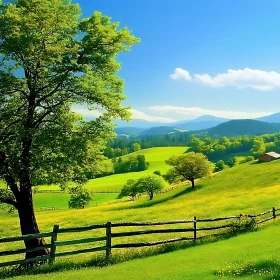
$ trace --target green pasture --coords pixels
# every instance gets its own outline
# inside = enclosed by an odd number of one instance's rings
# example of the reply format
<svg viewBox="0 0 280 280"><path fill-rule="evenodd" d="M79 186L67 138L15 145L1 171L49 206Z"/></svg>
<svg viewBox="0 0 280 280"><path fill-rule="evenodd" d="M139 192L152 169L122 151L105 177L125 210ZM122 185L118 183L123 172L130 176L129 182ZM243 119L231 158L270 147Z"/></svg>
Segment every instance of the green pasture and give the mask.
<svg viewBox="0 0 280 280"><path fill-rule="evenodd" d="M80 210L38 211L35 194L35 201L36 215L41 231L51 231L54 224L59 224L61 228L82 226L99 223L133 221L161 221L180 219L192 219L194 215L200 218L244 214L256 214L275 207L280 207L280 161L259 164L252 162L226 169L209 178L201 179L196 182L196 191L192 190L188 184L172 191L158 195L151 201L145 196L133 202L126 202L122 201L110 204L106 203ZM215 255L219 247L222 253L224 249L219 245L228 243L225 248L232 248L228 258L221 256L218 260L218 255L214 258L216 265L209 261L210 257L203 257L200 262L205 264L196 278L184 278L188 272L187 266L179 265L177 279L215 279L213 271L224 268L224 261L235 263L235 258L249 261L253 255L250 245L239 244L238 239L234 238L229 240L187 249L170 254L156 257L165 259L170 255L170 259L182 258L188 256L195 259L201 254L209 254L213 251ZM0 210L0 237L20 235L18 219L16 213L7 214L5 210ZM155 235L120 238L120 240L113 240L113 242L135 242L152 241L183 236L175 234ZM87 263L96 258L96 254L85 254L71 257L57 259L57 265L63 265L70 262L79 263ZM104 235L104 229L77 234L73 233L63 236L59 236L59 240L67 240ZM147 264L148 259L117 265L111 268L87 270L83 272L92 271L92 275L99 277L99 271L106 271L114 273L124 265L132 266L133 270L133 263ZM113 256L124 256L133 252L137 252L141 255L146 253L146 248L142 249L118 250L113 250ZM169 272L160 268L161 263L159 259L158 269L162 270L162 274L152 273L148 275L148 279L169 279L164 274ZM266 242L265 237L259 241L262 232L269 234L267 228L259 232L247 234L243 236L256 236L256 248L260 248L258 242ZM20 244L0 244L0 250L19 248ZM260 249L260 259L271 256ZM237 246L244 246L244 253L236 250ZM56 277L70 277L67 271ZM70 246L74 250L86 245ZM131 275L128 271L124 279L130 279ZM11 259L1 257L0 261L5 261ZM193 266L193 275L197 275L195 271L197 267ZM143 278L144 274L139 273L139 279ZM198 278L204 275L211 278ZM279 227L280 219L275 221ZM204 253L202 248L209 248ZM275 228L267 224L268 228ZM188 265L187 258L184 265ZM246 238L242 236L236 238Z"/></svg>
<svg viewBox="0 0 280 280"><path fill-rule="evenodd" d="M196 181L196 189L194 192L188 184L175 190L155 196L154 200L150 201L146 195L135 201L127 202L122 201L111 204L106 203L97 207L90 207L80 210L37 211L37 218L42 231L50 231L55 223L60 224L64 227L87 225L97 223L124 221L151 221L181 219L188 219L194 216L201 217L210 217L230 215L242 213L258 213L270 208L273 206L280 207L280 161L269 162L271 163L258 164L254 162L248 163L224 170L209 178ZM10 214L0 210L0 219L3 226L0 230L0 235L7 236L19 234L18 220L16 213ZM35 206L36 204L36 194L35 196Z"/></svg>
<svg viewBox="0 0 280 280"><path fill-rule="evenodd" d="M101 280L105 279L116 280L130 279L169 280L201 280L238 279L243 280L256 279L265 280L280 279L280 245L278 233L280 230L280 222L265 227L255 232L245 234L225 240L217 242L185 249L165 254L130 261L111 266L100 268L90 268L52 273L45 275L31 275L12 278L16 280L54 280L58 279L63 280L74 279L79 280L88 279Z"/></svg>
<svg viewBox="0 0 280 280"><path fill-rule="evenodd" d="M36 193L34 196L34 204L35 210L41 210L41 208L51 207L55 207L61 209L68 209L68 203L70 196L67 192L65 193ZM88 207L99 206L105 203L113 202L117 198L118 194L116 193L93 193L91 194L92 198Z"/></svg>
<svg viewBox="0 0 280 280"><path fill-rule="evenodd" d="M161 170L162 174L166 172L170 167L166 165L165 160L166 160L173 155L180 155L184 153L187 149L186 147L158 147L156 148L152 148L138 151L122 157L124 159L130 156L145 155L146 159L150 164L148 169L144 171L139 172L135 172L120 174L115 174L110 176L94 179L89 181L86 185L88 189L96 192L109 191L120 191L121 189L128 179L134 179L136 180L143 176L152 174L156 170Z"/></svg>

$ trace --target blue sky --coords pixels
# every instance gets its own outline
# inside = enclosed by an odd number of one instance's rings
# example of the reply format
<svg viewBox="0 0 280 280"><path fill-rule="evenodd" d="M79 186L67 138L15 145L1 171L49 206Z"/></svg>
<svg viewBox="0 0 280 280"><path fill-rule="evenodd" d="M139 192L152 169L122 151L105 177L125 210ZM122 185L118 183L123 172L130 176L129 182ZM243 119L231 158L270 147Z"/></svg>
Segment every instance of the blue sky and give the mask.
<svg viewBox="0 0 280 280"><path fill-rule="evenodd" d="M154 121L169 121L195 118L201 115L208 114L232 118L250 118L280 111L280 1L276 0L261 1L257 0L141 0L101 0L97 1L75 0L80 4L84 16L90 16L95 10L99 11L132 30L133 34L141 39L141 43L133 47L131 52L120 55L119 59L122 64L122 70L118 73L125 81L125 94L127 98L124 104L131 105L133 109L133 118Z"/></svg>

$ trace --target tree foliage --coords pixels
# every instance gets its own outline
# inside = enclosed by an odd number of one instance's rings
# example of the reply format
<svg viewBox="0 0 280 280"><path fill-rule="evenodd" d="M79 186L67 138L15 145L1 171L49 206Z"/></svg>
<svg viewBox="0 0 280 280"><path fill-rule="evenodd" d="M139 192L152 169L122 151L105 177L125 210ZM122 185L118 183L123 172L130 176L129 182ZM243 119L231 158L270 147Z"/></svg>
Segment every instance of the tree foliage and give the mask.
<svg viewBox="0 0 280 280"><path fill-rule="evenodd" d="M107 141L112 138L112 118L128 119L130 115L128 108L121 105L125 97L123 93L123 81L116 74L120 69L120 64L116 59L120 52L128 52L133 44L139 42L127 28L120 28L118 23L111 22L110 18L98 12L87 18L81 18L81 12L78 4L72 4L70 0L15 0L10 3L4 4L0 1L0 178L4 179L14 195L12 202L4 196L0 196L0 202L13 204L18 210L22 234L35 233L39 232L34 213L32 198L32 185L41 182L51 183L56 182L60 183L72 180L80 183L86 181L85 170L94 171L100 161ZM72 112L72 105L86 105L91 110L96 110L99 116L93 121L86 122L78 115ZM42 245L41 239L24 242L28 248L37 245ZM26 255L33 256L42 252L31 252Z"/></svg>
<svg viewBox="0 0 280 280"><path fill-rule="evenodd" d="M130 198L134 201L137 196L137 195L141 193L139 188L136 184L136 181L131 179L129 179L125 184L122 189L119 195L118 196L119 199L125 197L132 197Z"/></svg>
<svg viewBox="0 0 280 280"><path fill-rule="evenodd" d="M164 182L162 178L162 177L159 176L154 174L152 175L144 176L138 179L136 183L136 187L138 188L140 193L142 193L146 192L151 200L153 199L154 195L162 190L164 186Z"/></svg>
<svg viewBox="0 0 280 280"><path fill-rule="evenodd" d="M204 154L191 152L180 156L173 156L165 162L169 165L173 167L168 170L164 177L169 183L178 182L188 180L192 183L192 187L195 188L194 180L200 178L211 175L213 169L213 165Z"/></svg>
<svg viewBox="0 0 280 280"><path fill-rule="evenodd" d="M69 202L68 200L68 205L70 209L82 209L86 207L92 199L91 195L88 190L80 186L76 186L69 189L70 197Z"/></svg>
<svg viewBox="0 0 280 280"><path fill-rule="evenodd" d="M215 172L222 171L226 166L224 161L223 160L219 160L215 165L215 169L214 170Z"/></svg>
<svg viewBox="0 0 280 280"><path fill-rule="evenodd" d="M121 158L121 157L116 160L113 160L114 166L114 172L115 174L131 172L137 172L147 170L149 166L149 162L146 161L145 156L146 155L138 155L136 156L129 156L128 158L124 159Z"/></svg>

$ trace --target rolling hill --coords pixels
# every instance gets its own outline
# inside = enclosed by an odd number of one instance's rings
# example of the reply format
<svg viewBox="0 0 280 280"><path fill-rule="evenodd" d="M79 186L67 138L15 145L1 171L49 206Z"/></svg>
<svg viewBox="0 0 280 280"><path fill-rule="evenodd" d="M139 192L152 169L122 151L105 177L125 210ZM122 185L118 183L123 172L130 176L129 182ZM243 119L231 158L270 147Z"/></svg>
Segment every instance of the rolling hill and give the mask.
<svg viewBox="0 0 280 280"><path fill-rule="evenodd" d="M72 210L36 212L37 217L41 230L47 232L51 231L53 224L59 224L62 228L88 225L98 223L104 223L108 221L159 221L179 219L189 219L195 216L203 218L232 215L243 213L259 213L272 208L272 206L279 207L279 198L280 177L279 172L280 160L268 163L260 164L253 162L245 164L219 172L215 176L197 181L196 191L191 191L188 185L166 193L155 196L154 200L150 201L144 196L134 202L121 202L109 205L102 205L98 207L90 207L80 210ZM50 275L27 276L21 279L53 279L57 276L61 279L68 279L74 276L82 278L87 274L95 279L112 274L111 279L123 279L122 276L129 280L133 266L139 273L139 279L147 278L147 273L141 274L141 267L145 268L148 263L153 262L155 271L149 270L148 279L170 279L169 269L173 259L184 260L172 273L172 279L218 279L214 272L231 270L228 266L238 269L246 265L248 261L259 262L266 260L271 260L272 254L279 254L279 245L271 246L271 241L278 245L276 232L280 230L280 222L276 219L275 225L267 225L266 229L206 245L198 246L155 257L141 259L105 268L81 270L77 275L71 271L65 271L66 262L75 263L89 263L97 256L93 254L86 254L80 255L76 258L58 258L55 265L62 268L64 272ZM0 231L1 236L14 236L19 233L18 218L16 213L8 214L0 209L1 226ZM138 237L128 237L128 242L135 241L139 242L154 241L159 237L153 235ZM112 252L116 256L128 255L138 249L120 250ZM66 235L67 240L78 238L75 233ZM93 237L89 233L80 233L79 238ZM13 249L2 244L2 250ZM136 253L140 255L146 251L142 249ZM199 264L203 264L204 269L199 269ZM124 272L113 274L120 269ZM272 278L255 278L259 279L274 279ZM245 276L241 279L250 279ZM231 254L227 254L230 249ZM164 270L165 266L169 270Z"/></svg>
<svg viewBox="0 0 280 280"><path fill-rule="evenodd" d="M189 121L182 121L174 123L162 125L153 126L148 128L146 127L138 128L140 127L119 127L114 130L120 137L138 137L158 135L163 135L171 133L185 132L187 131L194 134L204 132L208 133L209 136L231 136L250 135L254 135L270 133L276 132L280 130L280 112L272 115L267 116L256 119L250 119L230 120L223 118L217 118L219 117L205 115Z"/></svg>
<svg viewBox="0 0 280 280"><path fill-rule="evenodd" d="M230 137L246 135L258 135L272 133L280 131L280 124L278 123L269 123L255 120L251 120L249 119L247 120L231 120L227 122L219 124L216 127L210 128L204 131L205 132L206 132L208 136L213 137L220 137L225 136Z"/></svg>
<svg viewBox="0 0 280 280"><path fill-rule="evenodd" d="M153 127L151 128L140 132L137 136L155 135L163 135L173 133L187 132L186 131L185 129L172 127L166 126L159 126L157 127Z"/></svg>

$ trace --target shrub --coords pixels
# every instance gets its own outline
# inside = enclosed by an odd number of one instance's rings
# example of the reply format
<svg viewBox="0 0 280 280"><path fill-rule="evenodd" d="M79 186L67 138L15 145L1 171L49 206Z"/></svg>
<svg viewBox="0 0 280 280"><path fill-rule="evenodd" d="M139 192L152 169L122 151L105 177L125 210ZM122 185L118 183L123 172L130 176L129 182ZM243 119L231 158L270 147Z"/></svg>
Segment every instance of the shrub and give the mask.
<svg viewBox="0 0 280 280"><path fill-rule="evenodd" d="M231 233L234 234L249 232L255 230L256 228L257 223L255 218L242 217L242 215L239 219L233 222L231 222Z"/></svg>
<svg viewBox="0 0 280 280"><path fill-rule="evenodd" d="M159 176L162 176L161 171L159 170L157 170L152 173Z"/></svg>
<svg viewBox="0 0 280 280"><path fill-rule="evenodd" d="M245 157L242 161L241 159L240 164L243 164L254 160L254 157L252 156L249 156Z"/></svg>

